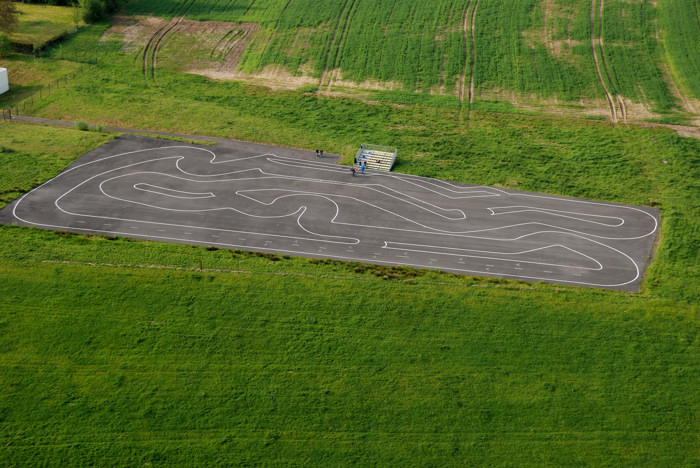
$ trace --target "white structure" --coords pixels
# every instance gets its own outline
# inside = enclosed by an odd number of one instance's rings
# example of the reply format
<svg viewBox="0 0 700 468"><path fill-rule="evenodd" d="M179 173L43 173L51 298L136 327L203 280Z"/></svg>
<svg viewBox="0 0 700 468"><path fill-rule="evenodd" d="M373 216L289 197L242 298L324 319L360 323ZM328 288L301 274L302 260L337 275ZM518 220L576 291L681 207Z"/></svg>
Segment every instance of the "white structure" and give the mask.
<svg viewBox="0 0 700 468"><path fill-rule="evenodd" d="M9 86L8 75L7 70L4 68L0 68L0 94L2 94L9 90Z"/></svg>

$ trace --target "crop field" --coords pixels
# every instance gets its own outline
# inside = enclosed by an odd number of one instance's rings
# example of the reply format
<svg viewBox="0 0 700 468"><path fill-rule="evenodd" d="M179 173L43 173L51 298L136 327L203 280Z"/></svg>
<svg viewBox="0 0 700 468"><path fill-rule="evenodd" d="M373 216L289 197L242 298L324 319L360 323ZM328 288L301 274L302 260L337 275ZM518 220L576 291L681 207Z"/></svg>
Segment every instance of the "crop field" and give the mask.
<svg viewBox="0 0 700 468"><path fill-rule="evenodd" d="M664 114L674 111L697 112L694 107L683 106L683 95L697 98L698 54L691 54L698 44L697 4L692 0L672 0L659 4L645 0L476 0L461 2L453 0L385 2L366 0L303 1L263 0L240 0L231 2L162 0L157 2L135 1L128 4L128 13L186 17L194 19L257 23L259 27L236 67L242 72L257 73L269 66L283 66L288 74L314 77L318 91L332 90L334 86L355 83L458 96L461 102L497 97L511 100L608 101L612 121L623 120L643 108L638 120L650 112ZM680 83L680 100L673 88L674 79Z"/></svg>
<svg viewBox="0 0 700 468"><path fill-rule="evenodd" d="M677 80L681 83L684 92L693 97L700 99L700 74L698 70L700 66L700 58L697 51L700 47L700 5L698 0L676 0L672 1L660 2L658 16L659 28L663 37L664 49L668 60L668 64Z"/></svg>

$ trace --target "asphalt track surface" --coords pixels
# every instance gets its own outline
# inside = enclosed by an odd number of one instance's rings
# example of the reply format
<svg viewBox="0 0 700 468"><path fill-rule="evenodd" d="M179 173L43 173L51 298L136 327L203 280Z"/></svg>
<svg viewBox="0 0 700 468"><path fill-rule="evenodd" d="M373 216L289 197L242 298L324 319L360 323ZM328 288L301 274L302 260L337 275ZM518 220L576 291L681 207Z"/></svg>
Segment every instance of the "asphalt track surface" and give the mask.
<svg viewBox="0 0 700 468"><path fill-rule="evenodd" d="M69 169L0 210L0 223L30 225L48 229L85 232L303 256L436 269L457 273L633 291L637 291L658 231L659 210L463 184L393 173L370 172L352 177L347 167L336 165L337 157L316 158L313 152L231 141L210 147L125 135L80 157Z"/></svg>

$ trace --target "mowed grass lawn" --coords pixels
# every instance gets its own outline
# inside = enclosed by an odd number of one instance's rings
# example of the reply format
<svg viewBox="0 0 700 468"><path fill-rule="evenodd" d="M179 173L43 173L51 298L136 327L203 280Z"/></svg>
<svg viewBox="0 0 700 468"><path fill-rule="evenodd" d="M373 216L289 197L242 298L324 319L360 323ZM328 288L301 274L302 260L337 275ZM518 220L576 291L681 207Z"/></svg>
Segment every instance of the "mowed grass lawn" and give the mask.
<svg viewBox="0 0 700 468"><path fill-rule="evenodd" d="M48 5L40 5L21 3L16 2L15 4L19 13L18 18L18 26L9 36L12 41L17 43L30 44L37 48L54 39L64 34L72 32L76 30L72 8ZM84 24L81 18L78 23L79 27Z"/></svg>
<svg viewBox="0 0 700 468"><path fill-rule="evenodd" d="M514 290L492 287L426 284L357 279L177 271L13 261L2 263L0 291L6 302L0 324L0 415L0 455L10 465L272 464L337 465L353 464L452 465L564 465L697 466L698 355L697 309L668 300L575 290ZM44 250L63 242L46 234L39 243Z"/></svg>
<svg viewBox="0 0 700 468"><path fill-rule="evenodd" d="M107 125L217 136L310 149L319 148L345 155L348 163L362 141L399 147L396 171L469 183L637 205L652 205L662 209L661 247L643 285L666 297L700 300L698 265L700 213L697 181L700 176L700 141L681 137L669 129L650 129L597 122L480 111L472 111L468 119L455 107L441 99L415 104L396 104L325 97L303 92L272 92L264 88L232 82L212 82L205 77L159 71L155 74L157 85L144 77L141 65L122 54L118 43L100 41L105 25L88 28L64 43L63 51L51 50L50 54L100 51L100 64L26 110L29 115L73 121L83 120Z"/></svg>
<svg viewBox="0 0 700 468"><path fill-rule="evenodd" d="M227 250L2 226L0 235L0 459L10 465L172 465L235 464L557 465L697 466L700 348L697 302L652 284L644 295L466 277L429 272L383 279L385 272L337 262L262 256ZM15 152L0 154L0 186L10 197L55 174L89 148L111 138L95 132L8 123L0 125L0 145ZM666 242L689 221L688 211L679 210L674 223L665 227ZM667 176L684 188L691 174L674 169ZM663 260L672 271L684 270L682 261L672 255ZM659 196L665 203L677 194L661 183ZM661 143L671 152L675 137Z"/></svg>

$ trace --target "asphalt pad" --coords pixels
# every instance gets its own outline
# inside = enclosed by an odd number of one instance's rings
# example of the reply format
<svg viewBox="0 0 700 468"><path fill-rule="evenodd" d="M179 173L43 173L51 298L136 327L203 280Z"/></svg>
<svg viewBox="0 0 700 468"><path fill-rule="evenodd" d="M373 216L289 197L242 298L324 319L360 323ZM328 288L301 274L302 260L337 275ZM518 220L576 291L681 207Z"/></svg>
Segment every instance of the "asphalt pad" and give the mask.
<svg viewBox="0 0 700 468"><path fill-rule="evenodd" d="M457 273L633 291L638 291L659 227L659 211L654 209L463 184L400 174L368 171L352 176L348 167L338 166L336 154L318 158L314 152L231 141L214 147L125 135L80 157L63 172L2 209L0 222L56 229L301 256L433 269Z"/></svg>

